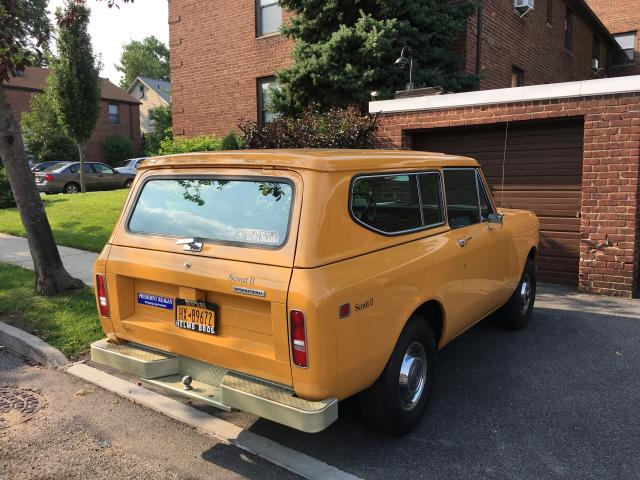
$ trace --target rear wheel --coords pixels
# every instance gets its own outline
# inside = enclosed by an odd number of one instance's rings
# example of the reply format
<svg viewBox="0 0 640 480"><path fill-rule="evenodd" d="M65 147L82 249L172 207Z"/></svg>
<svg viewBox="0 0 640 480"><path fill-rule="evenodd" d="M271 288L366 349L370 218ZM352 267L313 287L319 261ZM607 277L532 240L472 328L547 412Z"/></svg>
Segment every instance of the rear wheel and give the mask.
<svg viewBox="0 0 640 480"><path fill-rule="evenodd" d="M80 185L74 182L70 182L63 187L63 193L68 194L75 194L80 192Z"/></svg>
<svg viewBox="0 0 640 480"><path fill-rule="evenodd" d="M413 315L405 327L384 370L376 382L359 396L362 413L367 423L379 430L390 435L402 435L413 429L423 416L430 399L435 371L436 349L434 337L429 325L423 318Z"/></svg>
<svg viewBox="0 0 640 480"><path fill-rule="evenodd" d="M131 188L133 181L132 179L127 179L124 183L124 188L128 189Z"/></svg>
<svg viewBox="0 0 640 480"><path fill-rule="evenodd" d="M520 330L526 327L530 320L535 302L536 290L536 276L535 265L532 260L527 260L520 282L507 303L496 312L496 315L499 323L502 327L514 330Z"/></svg>

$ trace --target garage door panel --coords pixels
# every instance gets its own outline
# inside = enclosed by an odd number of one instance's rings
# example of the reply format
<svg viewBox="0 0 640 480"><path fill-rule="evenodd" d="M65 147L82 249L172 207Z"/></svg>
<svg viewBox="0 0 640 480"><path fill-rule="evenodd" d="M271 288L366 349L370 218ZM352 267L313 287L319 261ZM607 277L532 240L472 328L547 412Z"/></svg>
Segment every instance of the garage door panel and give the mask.
<svg viewBox="0 0 640 480"><path fill-rule="evenodd" d="M583 121L573 119L564 121L526 122L510 124L505 154L505 125L440 129L416 133L414 137L415 150L433 151L474 157L480 162L497 204L502 207L533 210L540 219L541 236L539 262L539 279L543 281L573 285L577 285L580 236L580 219L582 160L583 154ZM503 179L503 158L506 154Z"/></svg>

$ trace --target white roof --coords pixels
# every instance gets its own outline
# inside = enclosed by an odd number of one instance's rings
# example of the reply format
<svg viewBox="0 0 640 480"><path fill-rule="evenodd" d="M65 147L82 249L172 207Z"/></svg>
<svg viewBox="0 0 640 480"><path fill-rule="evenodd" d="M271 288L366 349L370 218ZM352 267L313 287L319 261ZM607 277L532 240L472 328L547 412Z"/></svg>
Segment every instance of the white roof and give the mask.
<svg viewBox="0 0 640 480"><path fill-rule="evenodd" d="M640 75L571 82L557 83L522 87L476 91L452 94L436 95L369 102L369 113L387 113L445 109L461 107L529 101L627 93L640 92Z"/></svg>

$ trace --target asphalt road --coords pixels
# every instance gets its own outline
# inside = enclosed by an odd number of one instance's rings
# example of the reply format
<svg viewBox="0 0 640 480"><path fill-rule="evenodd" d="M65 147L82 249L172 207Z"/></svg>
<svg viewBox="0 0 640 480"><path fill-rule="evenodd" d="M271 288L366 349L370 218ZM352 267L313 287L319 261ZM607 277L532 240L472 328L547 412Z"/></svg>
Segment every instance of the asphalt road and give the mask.
<svg viewBox="0 0 640 480"><path fill-rule="evenodd" d="M0 386L18 387L38 392L46 400L46 406L26 422L0 429L0 480L53 479L125 479L129 480L202 479L293 479L297 477L263 460L221 443L169 418L123 399L62 372L25 364L21 359L5 351L0 351ZM3 405L0 397L0 414Z"/></svg>
<svg viewBox="0 0 640 480"><path fill-rule="evenodd" d="M626 317L537 308L529 329L519 332L501 330L487 320L470 330L439 353L438 378L428 414L417 429L406 437L394 439L381 436L364 426L358 413L357 402L350 400L341 404L339 421L324 432L314 435L302 434L264 420L258 420L250 430L325 461L347 472L369 479L422 478L455 479L518 479L593 478L640 479L640 318Z"/></svg>

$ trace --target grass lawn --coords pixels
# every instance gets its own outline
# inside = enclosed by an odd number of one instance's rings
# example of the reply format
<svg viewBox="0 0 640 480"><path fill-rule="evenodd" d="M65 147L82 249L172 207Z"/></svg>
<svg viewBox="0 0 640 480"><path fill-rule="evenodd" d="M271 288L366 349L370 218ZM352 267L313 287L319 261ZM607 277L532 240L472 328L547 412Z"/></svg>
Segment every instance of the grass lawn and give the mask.
<svg viewBox="0 0 640 480"><path fill-rule="evenodd" d="M44 204L57 244L95 252L100 252L107 241L119 216L129 191L128 189L70 195L59 194L47 196L43 196ZM11 209L0 209L0 232L18 236L26 236L16 208Z"/></svg>
<svg viewBox="0 0 640 480"><path fill-rule="evenodd" d="M91 342L104 337L98 318L93 292L88 288L53 297L40 297L35 295L33 289L34 277L33 272L16 266L0 263L0 320L36 335L60 350L69 358L74 359L88 351Z"/></svg>

